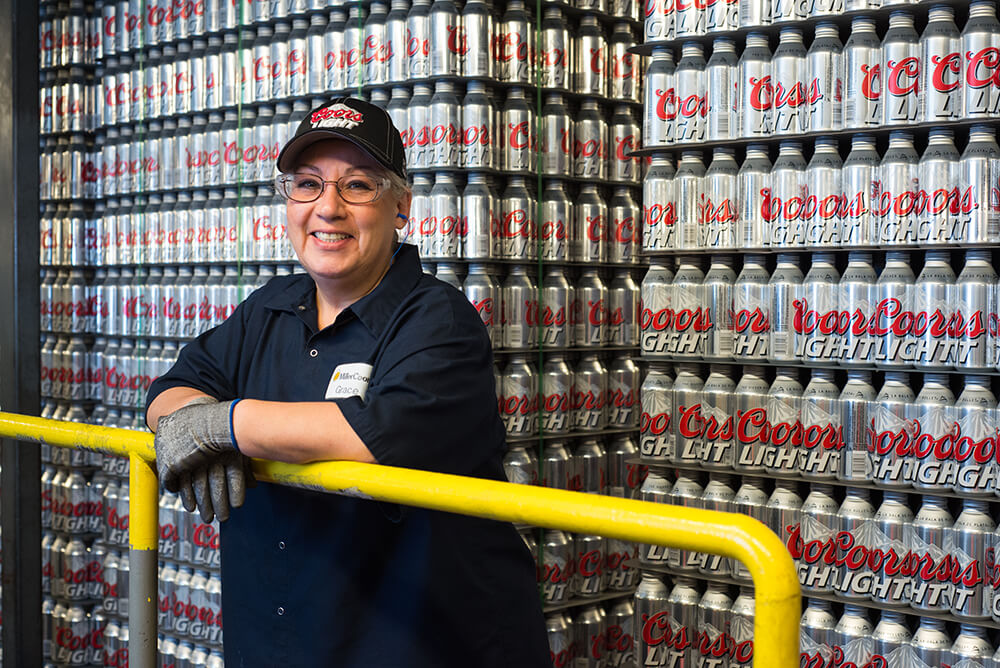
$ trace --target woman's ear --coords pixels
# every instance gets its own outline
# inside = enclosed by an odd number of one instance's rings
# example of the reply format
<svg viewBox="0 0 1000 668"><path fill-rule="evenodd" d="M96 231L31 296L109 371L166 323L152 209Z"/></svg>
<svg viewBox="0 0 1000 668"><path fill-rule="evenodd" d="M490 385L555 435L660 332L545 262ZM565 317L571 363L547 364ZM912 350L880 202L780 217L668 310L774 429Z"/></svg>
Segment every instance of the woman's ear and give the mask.
<svg viewBox="0 0 1000 668"><path fill-rule="evenodd" d="M408 223L409 216L412 200L412 192L408 190L399 198L397 205L397 217L395 223L395 227L398 229L403 229Z"/></svg>

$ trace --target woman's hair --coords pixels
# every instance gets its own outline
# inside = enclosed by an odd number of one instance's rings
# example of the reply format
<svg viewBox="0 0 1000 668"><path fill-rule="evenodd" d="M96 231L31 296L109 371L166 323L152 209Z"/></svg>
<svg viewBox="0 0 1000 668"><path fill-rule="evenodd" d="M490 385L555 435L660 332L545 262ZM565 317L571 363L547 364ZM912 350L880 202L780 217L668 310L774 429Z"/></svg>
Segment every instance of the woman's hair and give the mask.
<svg viewBox="0 0 1000 668"><path fill-rule="evenodd" d="M382 168L380 175L388 179L390 183L389 190L395 197L400 198L410 189L406 181L396 173L388 169Z"/></svg>

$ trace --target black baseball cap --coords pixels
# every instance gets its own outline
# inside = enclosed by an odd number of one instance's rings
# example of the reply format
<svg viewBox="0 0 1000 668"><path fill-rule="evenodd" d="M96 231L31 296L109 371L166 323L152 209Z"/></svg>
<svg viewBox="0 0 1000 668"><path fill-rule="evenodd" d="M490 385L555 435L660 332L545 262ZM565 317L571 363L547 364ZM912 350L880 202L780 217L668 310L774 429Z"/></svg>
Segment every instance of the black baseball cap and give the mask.
<svg viewBox="0 0 1000 668"><path fill-rule="evenodd" d="M299 125L294 136L283 147L277 159L278 171L285 173L290 172L302 152L315 142L333 138L340 138L351 142L368 153L380 163L402 178L406 179L404 150L400 134L386 111L363 100L351 97L337 97L312 110Z"/></svg>

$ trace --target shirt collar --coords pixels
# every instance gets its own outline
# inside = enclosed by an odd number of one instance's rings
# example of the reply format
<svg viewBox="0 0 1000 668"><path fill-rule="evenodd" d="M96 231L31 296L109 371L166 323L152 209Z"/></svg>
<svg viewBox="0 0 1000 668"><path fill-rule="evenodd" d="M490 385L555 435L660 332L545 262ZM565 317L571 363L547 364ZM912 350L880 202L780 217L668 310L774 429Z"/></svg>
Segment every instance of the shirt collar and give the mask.
<svg viewBox="0 0 1000 668"><path fill-rule="evenodd" d="M347 308L337 319L344 317L344 313L351 312L369 329L373 336L378 336L398 306L416 285L422 274L417 248L410 244L402 244L395 256L386 274L373 290ZM292 312L304 320L315 332L316 324L315 282L306 275L303 280L292 282L265 303L267 308Z"/></svg>

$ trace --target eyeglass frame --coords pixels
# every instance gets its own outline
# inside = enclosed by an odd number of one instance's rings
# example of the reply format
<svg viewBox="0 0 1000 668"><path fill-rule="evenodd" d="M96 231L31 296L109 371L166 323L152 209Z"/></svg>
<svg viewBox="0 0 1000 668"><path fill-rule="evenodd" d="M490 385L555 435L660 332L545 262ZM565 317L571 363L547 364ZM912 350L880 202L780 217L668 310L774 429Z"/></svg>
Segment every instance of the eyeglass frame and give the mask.
<svg viewBox="0 0 1000 668"><path fill-rule="evenodd" d="M321 188L317 196L313 199L304 201L293 198L284 191L283 184L287 184L292 179L299 175L292 173L283 173L275 176L273 187L285 200L300 203L311 203L319 200L323 195L328 185L333 184L339 197L346 203L354 205L368 205L373 204L379 200L387 189L391 188L392 183L389 177L364 175L376 181L376 191L373 199L363 202L353 202L344 197L339 184L339 180L356 176L352 174L343 176L336 180L324 180L314 175L310 175L321 182Z"/></svg>

